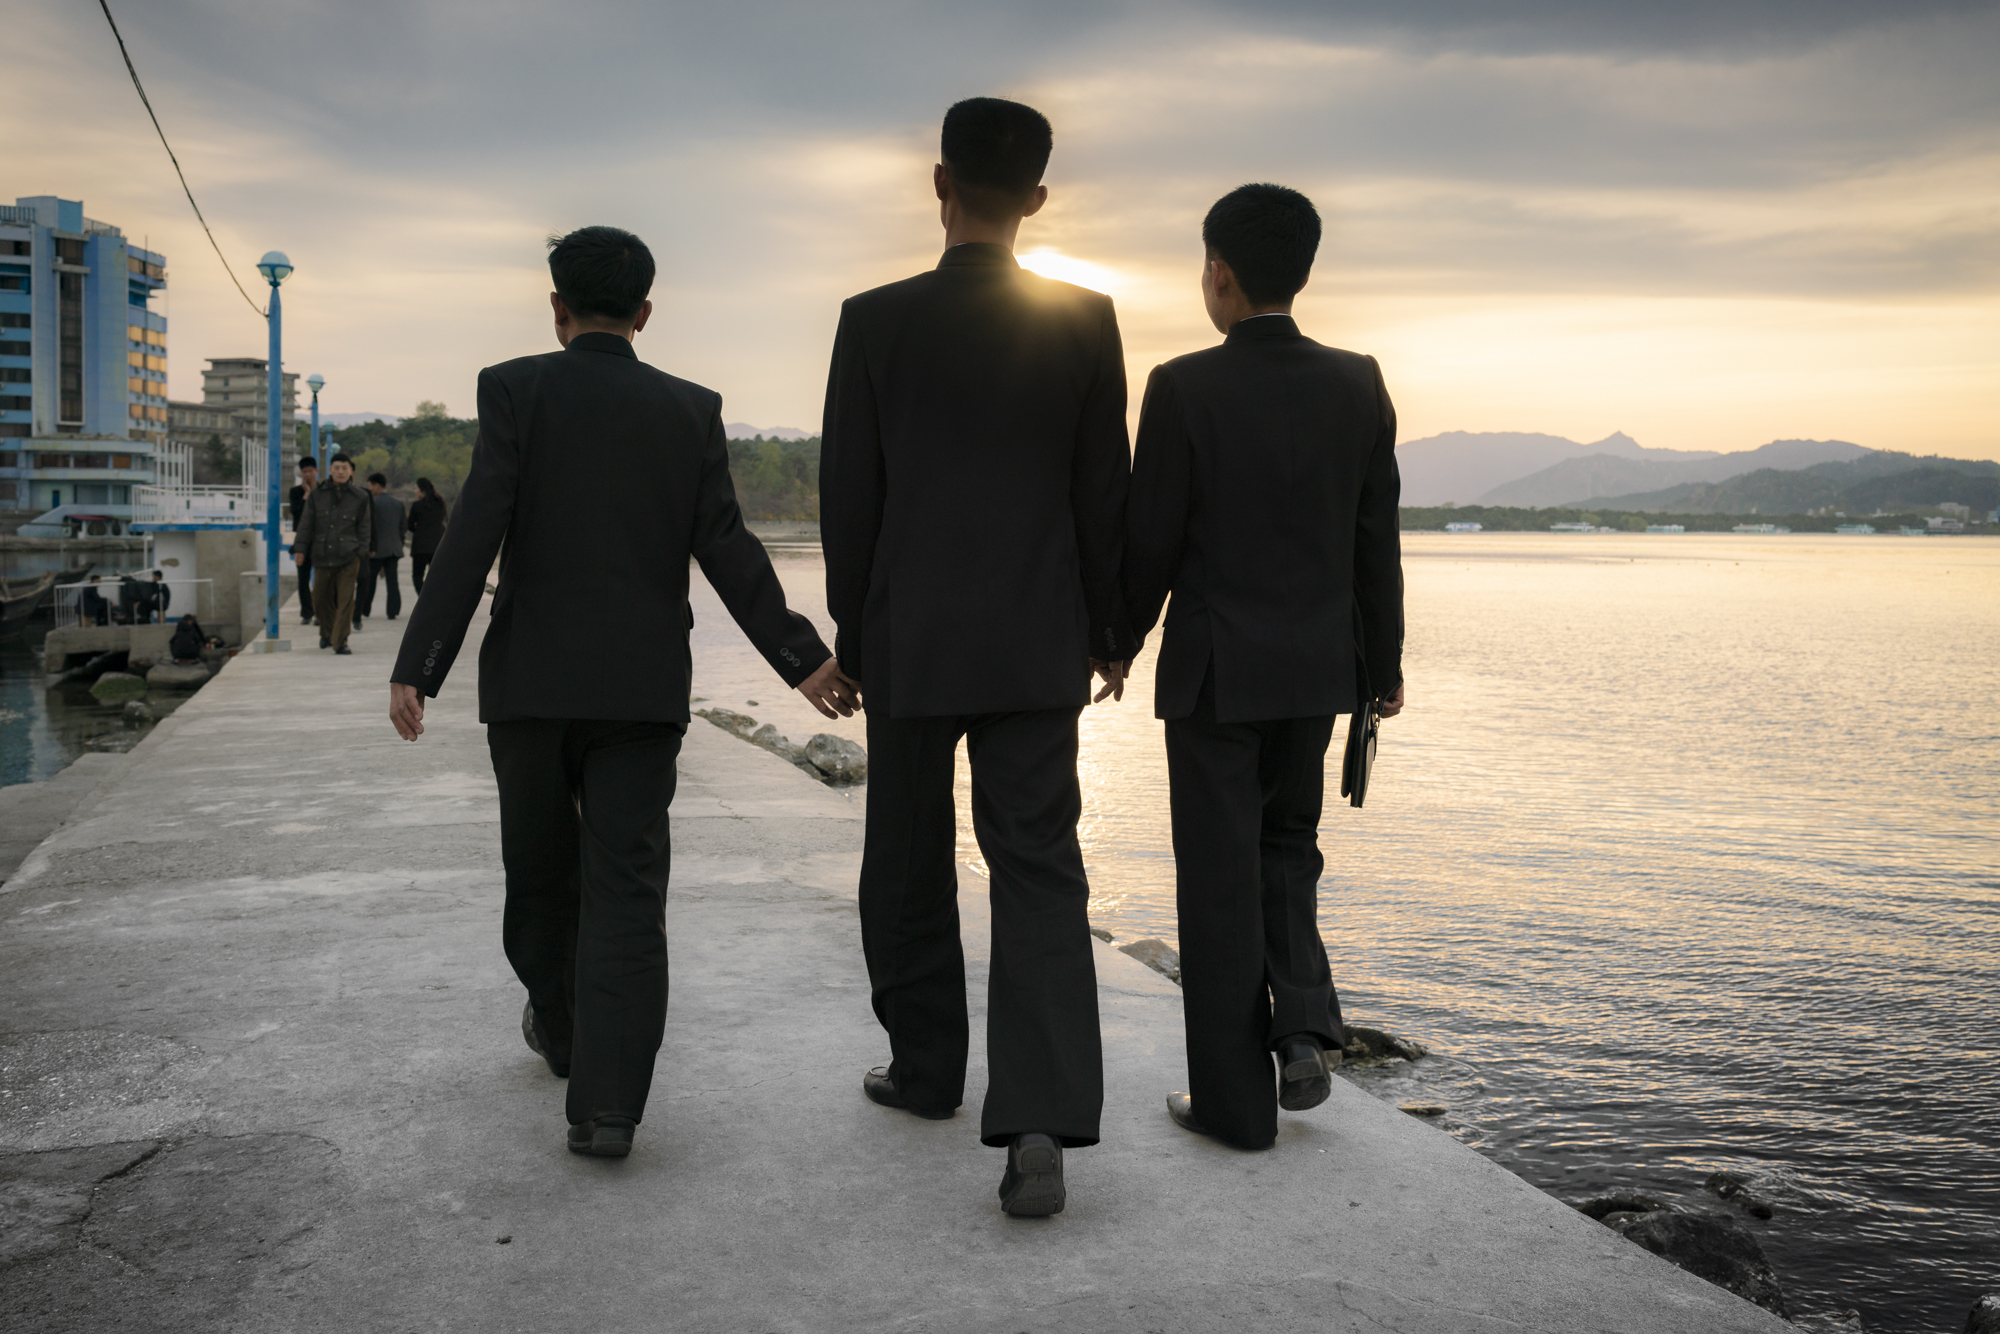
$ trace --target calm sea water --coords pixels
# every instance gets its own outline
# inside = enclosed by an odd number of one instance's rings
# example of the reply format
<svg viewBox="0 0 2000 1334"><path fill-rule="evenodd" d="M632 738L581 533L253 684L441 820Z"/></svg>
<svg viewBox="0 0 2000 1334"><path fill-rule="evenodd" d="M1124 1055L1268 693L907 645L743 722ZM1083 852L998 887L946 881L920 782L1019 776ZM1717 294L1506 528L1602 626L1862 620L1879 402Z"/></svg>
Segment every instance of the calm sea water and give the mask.
<svg viewBox="0 0 2000 1334"><path fill-rule="evenodd" d="M1872 1331L1957 1331L1977 1293L2000 1288L2000 698L2000 542L1974 539L1492 534L1407 537L1409 710L1387 724L1367 809L1328 805L1321 919L1349 1017L1427 1042L1435 1056L1354 1076L1381 1097L1446 1106L1441 1128L1563 1199L1634 1189L1717 1208L1700 1183L1718 1168L1750 1173L1777 1215L1756 1228L1798 1313L1857 1308ZM1122 702L1085 710L1081 768L1094 917L1122 940L1176 936L1161 724L1151 717L1151 654ZM865 739L859 719L829 725L770 674L697 579L695 693L803 737L822 730ZM816 550L778 552L788 594L831 637ZM961 856L976 862L961 754Z"/></svg>
<svg viewBox="0 0 2000 1334"><path fill-rule="evenodd" d="M102 704L91 695L87 681L47 689L40 655L35 650L45 626L35 625L32 633L0 642L0 786L48 780L82 754L91 751L129 752L153 726L125 720L122 703ZM179 692L150 692L146 703L161 718L187 697Z"/></svg>

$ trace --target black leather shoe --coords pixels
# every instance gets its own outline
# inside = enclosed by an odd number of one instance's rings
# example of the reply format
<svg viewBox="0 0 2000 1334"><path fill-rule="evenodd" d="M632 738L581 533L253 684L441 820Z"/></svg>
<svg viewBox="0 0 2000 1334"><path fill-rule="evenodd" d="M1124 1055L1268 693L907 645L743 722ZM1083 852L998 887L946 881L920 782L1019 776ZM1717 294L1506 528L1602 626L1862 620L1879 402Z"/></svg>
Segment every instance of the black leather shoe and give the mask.
<svg viewBox="0 0 2000 1334"><path fill-rule="evenodd" d="M1167 1110L1174 1123L1195 1134L1208 1135L1212 1133L1195 1117L1191 1105L1191 1095L1177 1091L1167 1094Z"/></svg>
<svg viewBox="0 0 2000 1334"><path fill-rule="evenodd" d="M319 639L319 649L324 650L332 647L331 638L322 635Z"/></svg>
<svg viewBox="0 0 2000 1334"><path fill-rule="evenodd" d="M909 1105L889 1074L888 1067L875 1067L865 1074L863 1084L865 1095L872 1101L883 1106L907 1111L924 1119L938 1120L951 1119L955 1114L955 1108L938 1111L926 1110Z"/></svg>
<svg viewBox="0 0 2000 1334"><path fill-rule="evenodd" d="M351 655L352 651L349 647L343 645L334 649L335 655Z"/></svg>
<svg viewBox="0 0 2000 1334"><path fill-rule="evenodd" d="M1328 1098L1331 1088L1331 1066L1337 1064L1341 1053L1323 1050L1317 1039L1309 1035L1298 1035L1282 1041L1276 1049L1280 1071L1279 1106L1285 1110L1300 1111L1318 1106Z"/></svg>
<svg viewBox="0 0 2000 1334"><path fill-rule="evenodd" d="M569 1128L566 1146L573 1152L593 1156L626 1157L631 1152L636 1124L631 1118L618 1116L601 1116Z"/></svg>
<svg viewBox="0 0 2000 1334"><path fill-rule="evenodd" d="M1215 1139L1219 1142L1247 1152L1258 1152L1270 1149L1274 1141L1249 1143L1231 1139L1209 1129L1195 1115L1192 1109L1190 1094L1183 1092L1172 1092L1167 1095L1167 1109L1172 1120L1185 1130Z"/></svg>
<svg viewBox="0 0 2000 1334"><path fill-rule="evenodd" d="M1040 1132L1016 1135L1009 1146L1007 1164L999 1190L1003 1212L1016 1217L1045 1217L1062 1212L1066 1197L1060 1143L1052 1136Z"/></svg>
<svg viewBox="0 0 2000 1334"><path fill-rule="evenodd" d="M522 1034L530 1050L543 1057L552 1073L558 1078L568 1078L570 1070L570 1062L565 1044L558 1045L552 1041L545 1041L543 1033L539 1030L531 1001L525 1003L522 1018ZM561 1060L551 1053L561 1051Z"/></svg>

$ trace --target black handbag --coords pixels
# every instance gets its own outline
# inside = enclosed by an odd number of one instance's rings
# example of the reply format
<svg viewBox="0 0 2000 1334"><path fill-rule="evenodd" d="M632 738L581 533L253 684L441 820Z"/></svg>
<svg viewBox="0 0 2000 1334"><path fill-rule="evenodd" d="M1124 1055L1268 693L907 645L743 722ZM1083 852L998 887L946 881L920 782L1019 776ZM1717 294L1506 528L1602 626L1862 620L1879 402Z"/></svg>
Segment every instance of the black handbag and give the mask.
<svg viewBox="0 0 2000 1334"><path fill-rule="evenodd" d="M1371 769L1376 756L1380 723L1380 703L1371 687L1367 670L1360 613L1356 606L1353 618L1353 631L1357 649L1356 660L1357 679L1360 684L1360 698L1350 720L1343 761L1340 794L1358 808L1364 804Z"/></svg>
<svg viewBox="0 0 2000 1334"><path fill-rule="evenodd" d="M1363 807L1370 773L1376 754L1381 717L1379 701L1370 699L1351 716L1344 757L1340 792L1355 807Z"/></svg>

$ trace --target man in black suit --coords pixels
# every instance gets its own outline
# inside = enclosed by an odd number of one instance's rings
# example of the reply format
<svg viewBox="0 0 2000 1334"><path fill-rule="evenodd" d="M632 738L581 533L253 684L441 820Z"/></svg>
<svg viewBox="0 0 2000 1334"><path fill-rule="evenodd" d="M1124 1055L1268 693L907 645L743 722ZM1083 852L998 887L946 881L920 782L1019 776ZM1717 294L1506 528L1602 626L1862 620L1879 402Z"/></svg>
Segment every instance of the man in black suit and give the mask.
<svg viewBox="0 0 2000 1334"><path fill-rule="evenodd" d="M307 499L317 484L317 463L313 455L299 458L297 468L299 483L290 488L288 499L289 510L294 531L300 522ZM297 566L297 583L302 623L310 624L314 618L311 591L311 576L313 567L309 562Z"/></svg>
<svg viewBox="0 0 2000 1334"><path fill-rule="evenodd" d="M892 1062L863 1079L873 1101L942 1120L962 1102L968 1043L964 967L956 903L954 749L966 737L972 772L974 828L991 873L993 931L982 1142L1009 1150L1000 1196L1010 1215L1045 1216L1063 1208L1062 1149L1097 1142L1103 1085L1086 881L1078 844L1077 718L1090 696L1091 660L1128 661L1132 646L1118 584L1128 457L1122 348L1109 298L1021 270L1011 252L1021 221L1041 208L1052 132L1042 115L1017 103L978 97L950 108L934 180L947 247L936 270L853 297L844 304L832 360L822 437L821 490L828 596L843 672L864 685L871 775L859 903L875 1011L889 1036Z"/></svg>
<svg viewBox="0 0 2000 1334"><path fill-rule="evenodd" d="M504 554L479 664L479 700L499 789L506 900L503 929L507 957L528 991L523 1034L558 1077L568 1076L569 1148L582 1153L624 1157L645 1107L668 1004L668 960L663 914L670 862L668 807L675 791L675 761L689 720L688 563L692 554L740 626L774 669L829 717L851 713L857 701L810 622L790 610L762 545L743 527L730 476L719 395L637 361L631 338L647 324L654 260L638 237L611 227L588 227L551 242L555 330L563 351L517 359L479 372L479 436L457 509L406 630L391 681L391 719L406 741L421 735L425 698L437 694L458 652L497 553ZM593 636L615 626L619 651L608 657Z"/></svg>
<svg viewBox="0 0 2000 1334"><path fill-rule="evenodd" d="M1320 236L1320 219L1305 196L1276 185L1246 185L1217 202L1204 221L1203 299L1224 343L1155 368L1143 402L1127 521L1126 593L1138 631L1149 631L1172 593L1158 666L1156 712L1166 723L1190 1091L1169 1095L1169 1112L1180 1125L1249 1149L1274 1142L1277 1106L1301 1110L1325 1100L1345 1036L1316 917L1324 762L1335 716L1381 698L1383 717L1401 711L1403 628L1394 414L1375 359L1326 347L1302 336L1289 311L1307 279ZM1281 1065L1275 1091L1271 1052Z"/></svg>

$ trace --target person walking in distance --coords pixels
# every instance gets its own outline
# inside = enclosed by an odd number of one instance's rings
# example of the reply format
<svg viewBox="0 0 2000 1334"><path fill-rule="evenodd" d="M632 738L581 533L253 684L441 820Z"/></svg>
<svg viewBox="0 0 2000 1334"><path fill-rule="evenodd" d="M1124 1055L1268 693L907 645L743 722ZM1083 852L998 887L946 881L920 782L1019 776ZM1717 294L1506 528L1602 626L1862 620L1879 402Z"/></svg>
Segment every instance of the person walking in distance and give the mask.
<svg viewBox="0 0 2000 1334"><path fill-rule="evenodd" d="M386 586L386 616L391 622L399 617L401 598L396 569L403 553L408 524L404 502L387 492L387 475L377 472L369 476L367 484L371 499L373 538L365 586L359 600L359 612L364 617L372 615L374 598L379 586Z"/></svg>
<svg viewBox="0 0 2000 1334"><path fill-rule="evenodd" d="M329 463L330 479L314 488L303 506L292 549L295 564L302 569L309 564L314 568L320 593L314 602L322 650L331 647L337 655L351 655L348 641L353 622L357 581L372 544L372 512L369 495L354 479L353 459L344 452L335 454Z"/></svg>
<svg viewBox="0 0 2000 1334"><path fill-rule="evenodd" d="M1290 311L1316 256L1321 221L1306 196L1278 185L1244 185L1214 204L1202 225L1204 305L1224 343L1157 366L1143 398L1127 517L1125 589L1137 630L1150 632L1171 593L1158 664L1155 711L1165 722L1179 919L1189 1090L1168 1095L1168 1113L1182 1127L1252 1150L1275 1142L1278 1109L1303 1110L1325 1101L1344 1041L1339 1004L1317 918L1324 763L1335 717L1379 700L1384 718L1401 711L1403 622L1394 413L1375 359L1324 346L1304 336Z"/></svg>
<svg viewBox="0 0 2000 1334"><path fill-rule="evenodd" d="M410 508L409 519L411 573L414 594L421 594L427 569L442 540L448 518L448 506L428 478L420 477L415 480L420 496Z"/></svg>
<svg viewBox="0 0 2000 1334"><path fill-rule="evenodd" d="M288 499L289 512L295 534L299 525L307 498L316 487L318 475L316 459L309 455L300 458L297 466L299 482L290 488ZM313 568L309 562L297 566L297 584L302 624L310 624L314 618L311 584Z"/></svg>
<svg viewBox="0 0 2000 1334"><path fill-rule="evenodd" d="M636 235L596 225L551 241L552 307L559 351L512 360L478 373L478 439L454 518L414 608L390 680L390 721L406 741L422 735L426 700L439 692L460 650L497 554L505 551L479 661L479 707L498 784L506 890L502 941L526 993L522 1034L557 1077L567 1077L568 1148L581 1154L626 1156L645 1111L668 1006L668 958L663 912L670 870L669 809L676 787L676 761L689 720L688 571L691 556L767 663L826 716L851 715L859 700L807 619L791 611L764 548L743 524L731 482L720 395L637 361L633 340L650 318L654 258ZM573 639L578 626L616 624L638 672L578 671Z"/></svg>
<svg viewBox="0 0 2000 1334"><path fill-rule="evenodd" d="M1064 1208L1063 1150L1097 1143L1102 1100L1101 1048L1085 874L1079 849L1078 716L1090 696L1093 657L1114 677L1133 651L1118 582L1129 461L1123 353L1110 299L1021 269L1011 251L1022 222L1042 208L1053 135L1041 113L1015 102L975 97L948 110L933 179L946 245L937 269L851 298L843 305L832 360L822 433L822 529L829 599L843 672L864 685L871 786L858 898L874 1009L889 1039L891 1061L862 1080L872 1101L931 1119L950 1117L962 1101L970 1037L955 874L954 750L965 737L972 769L974 829L991 871L993 937L986 1040L990 1076L980 1123L982 1143L1007 1150L1000 1206L1014 1216L1046 1216Z"/></svg>

